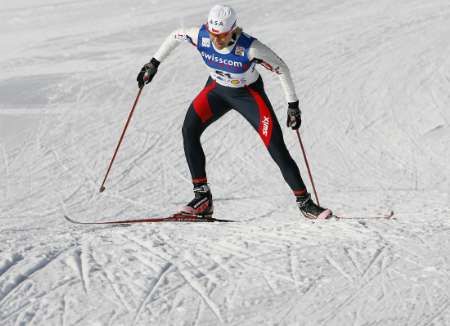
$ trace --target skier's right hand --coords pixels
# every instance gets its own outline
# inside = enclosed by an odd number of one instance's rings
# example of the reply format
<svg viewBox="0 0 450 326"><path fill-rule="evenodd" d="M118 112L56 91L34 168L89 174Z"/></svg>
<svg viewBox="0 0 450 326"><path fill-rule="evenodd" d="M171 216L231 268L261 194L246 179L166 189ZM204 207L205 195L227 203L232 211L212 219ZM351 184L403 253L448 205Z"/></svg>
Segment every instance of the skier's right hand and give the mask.
<svg viewBox="0 0 450 326"><path fill-rule="evenodd" d="M299 102L298 100L295 102L289 102L288 104L287 119L287 126L292 128L294 130L298 130L300 126L302 121L301 118L301 112L299 106Z"/></svg>
<svg viewBox="0 0 450 326"><path fill-rule="evenodd" d="M137 77L138 87L141 88L146 84L150 83L155 75L156 75L160 62L154 58L152 58L150 62L144 65L140 71Z"/></svg>

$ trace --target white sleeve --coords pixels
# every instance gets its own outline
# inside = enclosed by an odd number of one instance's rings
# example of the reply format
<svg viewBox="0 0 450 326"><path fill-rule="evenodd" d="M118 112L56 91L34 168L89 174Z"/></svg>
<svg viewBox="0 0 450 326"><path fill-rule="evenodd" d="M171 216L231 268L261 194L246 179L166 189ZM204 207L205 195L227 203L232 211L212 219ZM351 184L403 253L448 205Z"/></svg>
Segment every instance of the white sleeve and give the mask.
<svg viewBox="0 0 450 326"><path fill-rule="evenodd" d="M198 27L193 27L191 28L181 28L174 31L168 36L154 55L153 57L157 60L161 62L170 55L170 54L180 43L182 41L189 43L195 46L197 45L197 41L198 35L200 28Z"/></svg>
<svg viewBox="0 0 450 326"><path fill-rule="evenodd" d="M254 39L249 49L248 55L250 60L255 60L267 69L277 74L279 77L287 102L294 102L298 100L295 90L294 84L288 67L280 57L273 51L268 47L259 41Z"/></svg>

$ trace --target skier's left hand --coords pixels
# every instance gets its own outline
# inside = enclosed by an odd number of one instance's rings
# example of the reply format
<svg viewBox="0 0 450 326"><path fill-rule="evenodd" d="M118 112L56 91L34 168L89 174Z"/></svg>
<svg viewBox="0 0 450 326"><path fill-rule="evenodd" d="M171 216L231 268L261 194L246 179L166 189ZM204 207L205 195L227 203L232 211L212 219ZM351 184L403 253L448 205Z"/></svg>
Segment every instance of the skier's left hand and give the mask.
<svg viewBox="0 0 450 326"><path fill-rule="evenodd" d="M289 102L288 104L287 119L287 126L292 128L294 130L298 130L301 125L302 120L301 119L301 112L299 106L299 102L298 100L295 102Z"/></svg>

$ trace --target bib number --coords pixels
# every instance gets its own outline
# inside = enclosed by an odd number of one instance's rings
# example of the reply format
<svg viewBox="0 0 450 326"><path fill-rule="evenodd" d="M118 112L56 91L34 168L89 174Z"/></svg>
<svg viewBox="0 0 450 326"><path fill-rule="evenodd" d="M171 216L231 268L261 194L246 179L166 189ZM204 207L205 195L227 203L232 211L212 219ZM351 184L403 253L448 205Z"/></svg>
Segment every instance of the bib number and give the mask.
<svg viewBox="0 0 450 326"><path fill-rule="evenodd" d="M224 83L228 86L235 87L239 87L245 84L245 80L246 79L241 76L234 76L229 73L223 71L217 70L214 71L214 72L217 79L218 79Z"/></svg>
<svg viewBox="0 0 450 326"><path fill-rule="evenodd" d="M228 73L222 72L224 71L217 70L215 71L216 75L218 75L224 77L225 77L231 80L232 78L232 76Z"/></svg>

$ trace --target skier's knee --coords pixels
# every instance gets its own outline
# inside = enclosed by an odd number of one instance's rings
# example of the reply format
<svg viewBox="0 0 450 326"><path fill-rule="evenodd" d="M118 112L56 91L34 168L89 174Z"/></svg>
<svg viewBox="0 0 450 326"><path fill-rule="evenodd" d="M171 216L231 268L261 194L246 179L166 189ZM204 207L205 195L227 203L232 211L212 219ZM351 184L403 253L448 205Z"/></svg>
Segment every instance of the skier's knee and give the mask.
<svg viewBox="0 0 450 326"><path fill-rule="evenodd" d="M193 124L185 123L182 128L182 134L184 139L191 139L200 136L201 132L198 127Z"/></svg>

